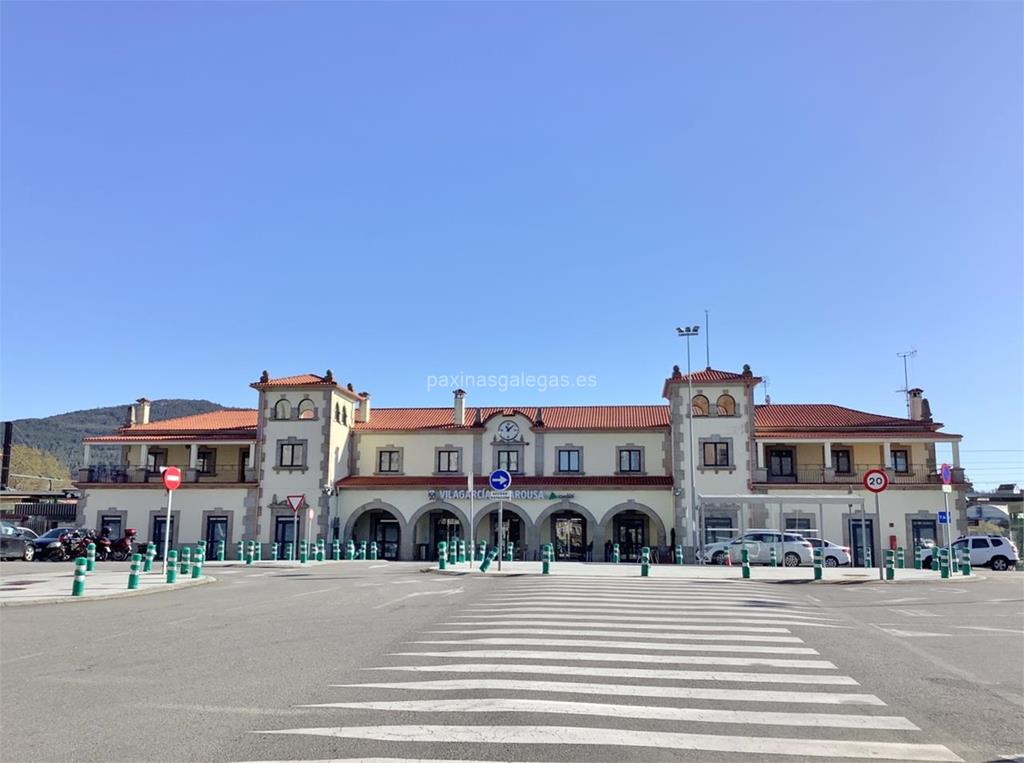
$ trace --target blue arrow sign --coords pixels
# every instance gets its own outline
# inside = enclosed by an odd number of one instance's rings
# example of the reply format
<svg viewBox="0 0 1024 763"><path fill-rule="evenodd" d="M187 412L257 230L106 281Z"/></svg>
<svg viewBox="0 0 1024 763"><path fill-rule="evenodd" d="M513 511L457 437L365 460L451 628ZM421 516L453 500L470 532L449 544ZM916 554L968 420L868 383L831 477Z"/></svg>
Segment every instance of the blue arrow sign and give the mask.
<svg viewBox="0 0 1024 763"><path fill-rule="evenodd" d="M507 491L510 487L512 483L512 478L508 471L503 469L499 469L492 472L489 476L489 484L492 490L497 491Z"/></svg>
<svg viewBox="0 0 1024 763"><path fill-rule="evenodd" d="M938 524L949 524L949 515L947 511L938 511Z"/></svg>

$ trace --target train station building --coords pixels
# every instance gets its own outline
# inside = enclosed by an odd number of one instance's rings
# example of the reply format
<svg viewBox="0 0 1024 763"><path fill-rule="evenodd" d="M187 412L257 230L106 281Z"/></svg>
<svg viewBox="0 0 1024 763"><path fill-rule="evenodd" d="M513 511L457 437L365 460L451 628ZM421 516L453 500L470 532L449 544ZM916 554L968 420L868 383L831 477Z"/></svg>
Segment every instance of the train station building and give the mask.
<svg viewBox="0 0 1024 763"><path fill-rule="evenodd" d="M946 502L962 525L968 485L959 463L959 435L944 433L931 416L920 389L911 390L907 419L858 411L835 403L754 404L754 391L761 380L747 367L735 372L709 368L686 375L677 366L661 384L663 403L651 405L476 407L457 389L449 406L429 408L373 407L370 394L336 380L331 372L272 378L267 372L250 385L257 399L255 409L225 410L153 423L145 397L129 408L125 424L112 434L84 440L85 464L79 476L78 522L117 533L134 526L141 541L163 538L167 504L160 478L161 467L180 466L184 482L174 495L171 534L173 544L247 540L284 543L303 537L377 541L384 559L433 560L438 541L455 538L497 541L497 506L487 488L487 474L501 467L514 475L511 495L503 504L506 537L515 543L517 557L535 559L542 544L552 542L560 560L604 561L613 542L632 560L646 544L664 552L679 543L691 561L699 544L732 538L741 526L803 530L851 547L856 561L868 543L876 560L880 549L941 538L938 517ZM861 482L864 471L884 468L891 483L881 498L878 518L831 503L823 512L786 496L868 495ZM718 503L698 511L699 495L757 494L765 500L740 506ZM951 445L953 492L943 495L935 446ZM306 496L296 521L287 496Z"/></svg>

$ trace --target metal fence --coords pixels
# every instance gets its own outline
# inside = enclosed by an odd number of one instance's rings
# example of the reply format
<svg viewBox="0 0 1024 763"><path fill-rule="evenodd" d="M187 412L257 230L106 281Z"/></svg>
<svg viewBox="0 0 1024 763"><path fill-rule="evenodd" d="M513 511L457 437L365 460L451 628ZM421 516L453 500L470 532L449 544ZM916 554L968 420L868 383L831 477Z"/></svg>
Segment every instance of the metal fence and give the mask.
<svg viewBox="0 0 1024 763"><path fill-rule="evenodd" d="M145 483L162 484L162 477L160 471L139 467L112 465L97 465L81 469L79 482L108 484ZM225 464L217 463L206 470L190 468L186 465L178 465L181 471L183 483L225 483L256 482L256 470L239 464Z"/></svg>

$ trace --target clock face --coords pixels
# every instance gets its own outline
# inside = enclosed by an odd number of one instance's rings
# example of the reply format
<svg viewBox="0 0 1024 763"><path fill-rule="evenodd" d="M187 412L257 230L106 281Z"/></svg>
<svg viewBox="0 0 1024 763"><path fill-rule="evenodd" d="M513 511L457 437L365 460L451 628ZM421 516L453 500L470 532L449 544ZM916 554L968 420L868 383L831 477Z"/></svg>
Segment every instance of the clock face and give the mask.
<svg viewBox="0 0 1024 763"><path fill-rule="evenodd" d="M519 426L513 421L504 421L499 426L497 431L500 438L507 441L515 439L519 434Z"/></svg>

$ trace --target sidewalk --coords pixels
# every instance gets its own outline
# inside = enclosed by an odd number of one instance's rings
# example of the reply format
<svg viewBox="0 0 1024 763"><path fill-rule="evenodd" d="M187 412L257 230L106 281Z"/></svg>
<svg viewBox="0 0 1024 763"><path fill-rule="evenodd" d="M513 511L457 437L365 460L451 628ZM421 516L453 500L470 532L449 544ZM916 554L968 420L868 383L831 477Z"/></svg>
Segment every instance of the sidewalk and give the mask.
<svg viewBox="0 0 1024 763"><path fill-rule="evenodd" d="M814 568L801 566L796 568L752 566L750 580L754 582L831 584L881 582L878 568L824 568L822 581L814 581ZM649 579L728 580L743 581L741 566L651 564ZM634 563L597 563L555 562L550 565L550 576L594 578L641 578L640 564ZM441 574L506 575L542 575L542 562L503 562L500 573L495 560L486 574L479 571L480 564L458 563L448 565L446 570L442 571L433 563L433 571ZM894 583L921 582L944 582L937 571L916 569L896 569ZM952 574L948 581L967 582L984 578L973 568L972 574L966 577L961 574Z"/></svg>
<svg viewBox="0 0 1024 763"><path fill-rule="evenodd" d="M59 564L38 572L17 572L0 576L0 607L31 604L77 602L115 597L141 595L181 589L214 582L215 578L206 575L196 580L179 573L176 584L167 584L157 562L153 572L140 574L139 589L128 590L129 565L125 564L113 569L98 569L87 575L84 595L76 598L71 595L74 574L73 565Z"/></svg>

